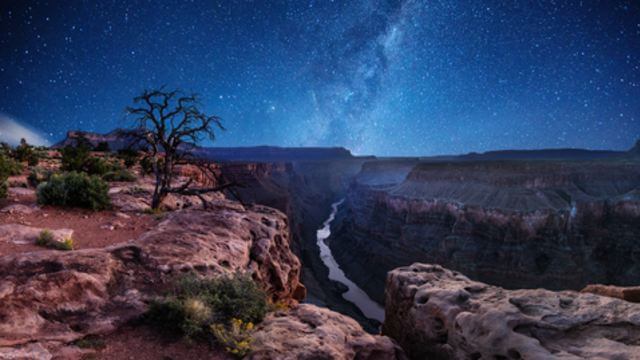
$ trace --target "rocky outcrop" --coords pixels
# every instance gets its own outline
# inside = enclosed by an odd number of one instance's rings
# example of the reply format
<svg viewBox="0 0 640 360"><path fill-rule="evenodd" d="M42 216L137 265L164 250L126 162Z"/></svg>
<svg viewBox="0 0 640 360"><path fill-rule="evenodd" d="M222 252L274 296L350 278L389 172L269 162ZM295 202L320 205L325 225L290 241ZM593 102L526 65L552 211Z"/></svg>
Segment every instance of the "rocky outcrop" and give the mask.
<svg viewBox="0 0 640 360"><path fill-rule="evenodd" d="M299 280L300 262L289 249L289 235L287 219L282 213L274 209L258 206L247 209L234 202L217 201L210 211L186 210L172 213L153 230L134 241L101 249L90 249L67 252L45 251L18 254L0 258L0 352L10 352L28 343L39 343L48 348L57 344L70 342L87 335L112 331L122 324L141 315L145 311L147 301L161 291L174 276L193 270L202 276L216 276L249 271L273 300L286 300L301 292Z"/></svg>
<svg viewBox="0 0 640 360"><path fill-rule="evenodd" d="M225 177L243 185L235 190L233 194L227 194L232 198L237 195L244 203L254 203L273 207L286 213L290 221L293 251L299 256L303 265L302 280L308 290L307 302L321 305L355 318L369 331L376 331L378 324L372 323L364 317L354 305L344 300L342 293L346 290L334 282L328 280L328 270L320 258L319 249L315 241L316 232L329 215L332 203L342 197L351 180L358 172L364 159L351 159L342 161L316 161L285 163L220 163L220 171Z"/></svg>
<svg viewBox="0 0 640 360"><path fill-rule="evenodd" d="M608 285L594 284L590 284L580 291L584 293L589 293L621 299L626 301L640 303L640 286L626 287Z"/></svg>
<svg viewBox="0 0 640 360"><path fill-rule="evenodd" d="M555 292L541 289L529 290L507 290L470 280L459 273L445 269L437 265L415 264L394 270L388 275L386 293L386 318L382 333L395 339L412 359L640 359L640 304L587 293L568 291Z"/></svg>
<svg viewBox="0 0 640 360"><path fill-rule="evenodd" d="M543 287L553 289L580 289L591 283L635 285L640 277L640 243L636 240L640 229L640 164L622 161L576 162L517 162L422 163L414 167L404 180L394 185L378 181L375 173L380 171L382 179L388 179L387 171L370 168L368 176L359 176L350 189L336 220L336 226L329 241L338 262L349 277L378 301L383 301L384 280L387 272L394 268L415 262L437 263L462 272L474 279L510 288Z"/></svg>
<svg viewBox="0 0 640 360"><path fill-rule="evenodd" d="M367 334L355 320L327 309L308 304L301 304L288 311L280 311L269 315L257 329L254 335L253 351L247 358L254 360L263 360L278 359L282 360L341 359L381 360L404 359L404 353L392 340L385 336Z"/></svg>

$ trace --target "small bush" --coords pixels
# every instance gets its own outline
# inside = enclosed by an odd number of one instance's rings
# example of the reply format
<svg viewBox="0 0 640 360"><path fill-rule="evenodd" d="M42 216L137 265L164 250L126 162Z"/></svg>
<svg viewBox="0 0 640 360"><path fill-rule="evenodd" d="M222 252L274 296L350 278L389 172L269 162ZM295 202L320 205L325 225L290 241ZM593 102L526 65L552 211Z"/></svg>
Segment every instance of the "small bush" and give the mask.
<svg viewBox="0 0 640 360"><path fill-rule="evenodd" d="M104 174L102 178L107 181L114 182L118 181L119 182L133 182L137 179L135 175L131 172L127 170L119 169L120 170L111 171L105 174Z"/></svg>
<svg viewBox="0 0 640 360"><path fill-rule="evenodd" d="M126 168L130 168L134 166L136 164L138 157L138 151L137 151L133 149L122 149L118 151L118 158L120 158L123 162Z"/></svg>
<svg viewBox="0 0 640 360"><path fill-rule="evenodd" d="M80 348L83 349L96 349L98 350L103 349L107 346L106 345L104 340L98 337L92 336L88 336L78 340L73 343Z"/></svg>
<svg viewBox="0 0 640 360"><path fill-rule="evenodd" d="M108 142L104 141L100 142L99 142L95 148L95 151L100 152L110 152L110 147Z"/></svg>
<svg viewBox="0 0 640 360"><path fill-rule="evenodd" d="M239 319L232 319L229 325L225 326L221 324L214 324L209 327L211 331L218 343L224 347L227 352L239 358L241 358L249 354L252 349L251 345L253 340L252 333L255 325L251 322L246 323Z"/></svg>
<svg viewBox="0 0 640 360"><path fill-rule="evenodd" d="M0 174L6 176L12 176L21 175L23 168L22 164L10 157L4 155L0 155Z"/></svg>
<svg viewBox="0 0 640 360"><path fill-rule="evenodd" d="M140 160L140 164L142 171L143 174L147 175L153 173L153 162L151 158L149 157L145 157Z"/></svg>
<svg viewBox="0 0 640 360"><path fill-rule="evenodd" d="M36 239L36 245L59 250L64 250L66 251L73 250L73 241L71 238L67 238L62 241L55 240L53 233L46 229L40 233Z"/></svg>
<svg viewBox="0 0 640 360"><path fill-rule="evenodd" d="M48 170L38 167L33 167L30 172L27 178L29 185L33 187L37 187L41 183L48 181L52 175L52 171Z"/></svg>
<svg viewBox="0 0 640 360"><path fill-rule="evenodd" d="M146 316L147 321L166 331L182 334L189 338L195 338L214 335L211 331L211 324L229 324L232 319L245 324L261 322L265 315L267 310L266 296L250 277L243 275L238 275L234 277L204 280L193 277L186 277L178 281L171 292L163 299L152 302Z"/></svg>
<svg viewBox="0 0 640 360"><path fill-rule="evenodd" d="M83 173L71 172L62 175L58 174L52 175L48 181L39 185L37 191L38 203L45 205L50 205L87 208L94 210L101 210L110 207L110 200L108 194L108 184L100 178L96 176L89 176Z"/></svg>
<svg viewBox="0 0 640 360"><path fill-rule="evenodd" d="M102 176L109 172L113 170L113 166L107 161L101 158L95 157L90 157L86 162L83 168L85 172L91 175L98 175Z"/></svg>
<svg viewBox="0 0 640 360"><path fill-rule="evenodd" d="M88 161L91 156L89 147L83 146L67 146L60 150L61 152L61 169L64 171L74 171L79 172L84 171L85 165Z"/></svg>

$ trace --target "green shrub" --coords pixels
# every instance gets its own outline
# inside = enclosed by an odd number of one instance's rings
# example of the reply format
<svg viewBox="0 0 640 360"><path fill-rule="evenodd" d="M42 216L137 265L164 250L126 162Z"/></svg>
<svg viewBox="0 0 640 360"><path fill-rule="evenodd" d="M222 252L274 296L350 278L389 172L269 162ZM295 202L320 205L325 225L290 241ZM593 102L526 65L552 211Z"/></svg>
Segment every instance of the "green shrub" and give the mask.
<svg viewBox="0 0 640 360"><path fill-rule="evenodd" d="M136 164L138 157L138 153L136 150L130 149L122 149L118 151L118 158L119 158L124 161L123 162L126 168L130 168L134 166Z"/></svg>
<svg viewBox="0 0 640 360"><path fill-rule="evenodd" d="M36 245L41 246L48 246L51 242L55 241L54 236L52 232L46 229L42 230L36 239Z"/></svg>
<svg viewBox="0 0 640 360"><path fill-rule="evenodd" d="M36 239L36 245L59 250L64 250L66 251L73 250L73 241L71 238L67 238L62 241L55 240L53 233L46 229L41 231L41 232Z"/></svg>
<svg viewBox="0 0 640 360"><path fill-rule="evenodd" d="M48 181L52 175L52 171L38 167L33 167L30 172L27 178L29 185L33 187L37 187L41 183Z"/></svg>
<svg viewBox="0 0 640 360"><path fill-rule="evenodd" d="M85 171L85 165L91 157L90 150L87 146L67 146L60 150L61 154L61 169L64 171L74 171L78 172Z"/></svg>
<svg viewBox="0 0 640 360"><path fill-rule="evenodd" d="M98 176L89 176L83 173L71 172L64 174L58 174L52 175L48 181L39 185L37 189L38 203L46 205L51 205L86 208L94 210L99 210L108 208L110 204L110 200L108 194L108 184Z"/></svg>
<svg viewBox="0 0 640 360"><path fill-rule="evenodd" d="M75 345L82 349L96 349L98 350L103 349L107 346L106 345L104 340L98 337L89 335L91 336L89 336L85 337L74 342Z"/></svg>
<svg viewBox="0 0 640 360"><path fill-rule="evenodd" d="M113 170L114 168L109 162L104 159L97 157L90 157L86 162L83 168L85 172L91 175L99 175L101 176Z"/></svg>
<svg viewBox="0 0 640 360"><path fill-rule="evenodd" d="M0 154L0 198L6 198L8 190L8 177L12 175L16 175L20 173L22 168L21 164L12 159L7 156Z"/></svg>
<svg viewBox="0 0 640 360"><path fill-rule="evenodd" d="M214 324L210 326L210 330L220 345L222 345L227 352L239 358L242 358L251 352L253 339L252 334L255 325L251 322L246 323L238 319L232 319L229 325L225 326L221 324Z"/></svg>
<svg viewBox="0 0 640 360"><path fill-rule="evenodd" d="M140 164L142 171L143 174L147 175L153 173L153 162L151 158L149 157L145 157L140 160Z"/></svg>
<svg viewBox="0 0 640 360"><path fill-rule="evenodd" d="M107 181L113 182L117 181L122 182L133 182L137 179L135 175L131 172L127 170L119 169L120 170L111 171L105 174L104 174L102 178Z"/></svg>
<svg viewBox="0 0 640 360"><path fill-rule="evenodd" d="M22 164L10 157L4 155L0 155L0 175L6 176L10 176L21 175L23 168Z"/></svg>
<svg viewBox="0 0 640 360"><path fill-rule="evenodd" d="M211 331L211 324L229 324L232 319L246 323L256 323L262 321L267 311L266 295L249 276L239 275L234 277L224 277L216 279L201 279L191 276L180 279L169 294L164 298L152 302L146 316L147 321L166 331L181 333L190 338L215 335Z"/></svg>

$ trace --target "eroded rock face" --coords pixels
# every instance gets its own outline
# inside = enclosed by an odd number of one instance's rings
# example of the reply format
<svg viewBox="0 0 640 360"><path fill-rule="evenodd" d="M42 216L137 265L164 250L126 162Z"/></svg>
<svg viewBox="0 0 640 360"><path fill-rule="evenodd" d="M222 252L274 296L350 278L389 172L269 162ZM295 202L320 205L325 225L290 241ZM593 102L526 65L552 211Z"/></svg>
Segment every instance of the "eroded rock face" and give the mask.
<svg viewBox="0 0 640 360"><path fill-rule="evenodd" d="M417 264L393 270L388 276L386 292L386 318L382 333L395 339L413 359L640 359L640 305L613 298L572 291L555 292L541 289L529 290L507 290L473 281L460 274L435 265Z"/></svg>
<svg viewBox="0 0 640 360"><path fill-rule="evenodd" d="M391 177L389 168L363 167L363 172L352 186L336 220L330 243L337 260L349 277L378 301L383 301L384 278L389 270L415 262L436 263L464 273L474 279L509 288L523 288L580 289L591 283L635 285L640 277L640 244L637 240L640 228L640 164L630 162L521 162L424 163L416 165L400 183L388 184L399 179ZM403 172L401 162L393 172Z"/></svg>
<svg viewBox="0 0 640 360"><path fill-rule="evenodd" d="M126 322L141 315L146 310L146 302L160 291L176 275L191 269L204 276L216 276L252 270L254 277L267 291L274 300L286 300L299 290L300 262L289 249L288 226L286 217L276 210L259 206L246 209L233 202L221 201L213 204L210 211L188 210L170 214L158 227L132 242L101 249L90 249L67 252L43 251L0 257L0 350L9 351L6 347L17 348L27 343L57 344L70 342L87 335L109 332Z"/></svg>
<svg viewBox="0 0 640 360"><path fill-rule="evenodd" d="M342 359L380 360L405 359L404 353L392 340L385 336L367 334L355 320L327 309L308 304L301 304L288 311L280 311L269 315L257 329L254 335L254 350L247 359L260 360L279 359L283 360Z"/></svg>

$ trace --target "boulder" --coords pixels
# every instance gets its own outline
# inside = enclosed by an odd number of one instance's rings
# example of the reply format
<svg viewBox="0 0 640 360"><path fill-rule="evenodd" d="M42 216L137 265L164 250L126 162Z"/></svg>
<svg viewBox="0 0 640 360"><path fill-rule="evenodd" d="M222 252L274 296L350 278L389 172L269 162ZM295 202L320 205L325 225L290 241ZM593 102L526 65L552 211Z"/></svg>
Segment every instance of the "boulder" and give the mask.
<svg viewBox="0 0 640 360"><path fill-rule="evenodd" d="M34 243L38 236L46 229L18 224L5 224L0 226L0 241L9 242L16 244L25 244ZM54 240L58 241L62 241L73 236L73 229L51 229L50 231L53 235Z"/></svg>
<svg viewBox="0 0 640 360"><path fill-rule="evenodd" d="M283 360L340 359L384 360L389 359L405 359L404 353L389 337L369 334L354 320L341 314L309 304L301 304L288 311L280 311L269 315L258 327L254 335L253 352L246 358L256 360L279 359Z"/></svg>
<svg viewBox="0 0 640 360"><path fill-rule="evenodd" d="M4 213L13 214L26 215L31 214L40 210L40 208L36 206L30 206L22 204L13 204L7 206L3 208L0 212Z"/></svg>
<svg viewBox="0 0 640 360"><path fill-rule="evenodd" d="M275 210L258 206L246 209L232 202L221 201L210 211L179 211L171 214L155 228L132 242L114 245L103 249L88 249L66 252L42 251L4 256L0 260L0 351L11 351L29 343L42 343L48 350L89 335L107 333L144 313L147 303L177 275L192 270L201 276L212 277L239 272L249 272L267 292L273 301L290 300L299 287L300 262L289 248L287 217ZM251 255L254 245L268 241L266 253L258 258Z"/></svg>
<svg viewBox="0 0 640 360"><path fill-rule="evenodd" d="M411 358L421 359L640 359L640 305L608 297L573 291L551 291L542 289L508 290L473 281L462 275L439 266L416 263L408 267L401 267L390 272L387 279L386 298L386 318L383 328L383 333L395 339Z"/></svg>

